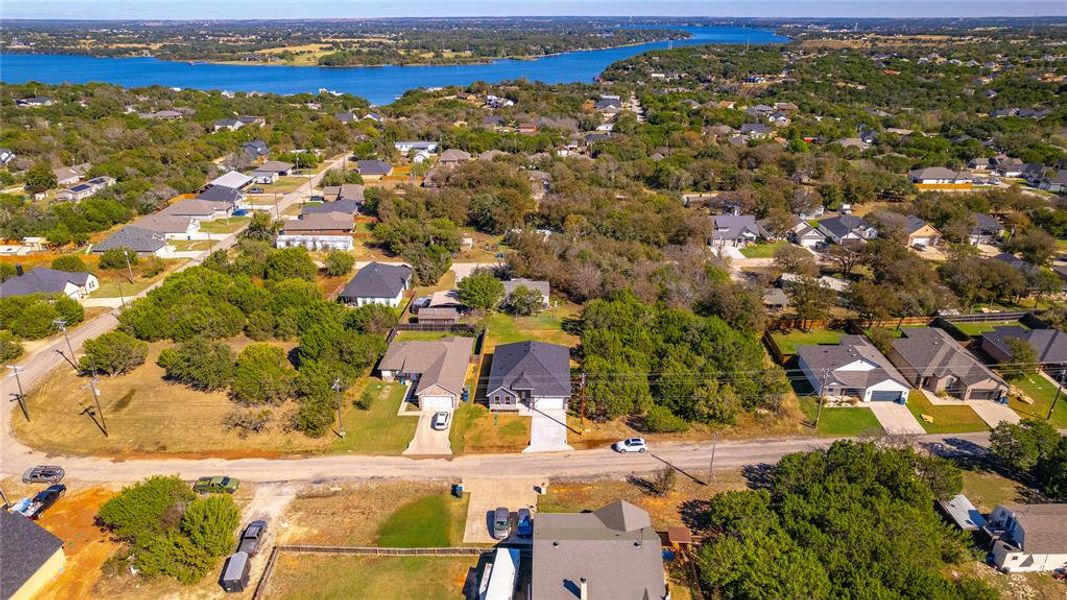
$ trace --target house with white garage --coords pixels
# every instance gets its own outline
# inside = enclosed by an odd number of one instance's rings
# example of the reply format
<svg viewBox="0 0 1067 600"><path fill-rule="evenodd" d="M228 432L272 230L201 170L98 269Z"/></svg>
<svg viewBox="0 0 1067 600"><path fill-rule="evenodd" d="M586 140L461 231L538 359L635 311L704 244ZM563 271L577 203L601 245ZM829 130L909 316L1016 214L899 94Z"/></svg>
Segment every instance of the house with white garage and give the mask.
<svg viewBox="0 0 1067 600"><path fill-rule="evenodd" d="M166 243L166 239L163 234L134 225L130 225L121 229L103 241L92 246L92 253L102 253L114 248L124 248L143 256L151 255L162 256L169 248Z"/></svg>
<svg viewBox="0 0 1067 600"><path fill-rule="evenodd" d="M533 341L498 345L494 349L486 395L488 405L491 410L519 410L523 408L541 410L566 410L571 393L570 348L566 346Z"/></svg>
<svg viewBox="0 0 1067 600"><path fill-rule="evenodd" d="M391 265L375 262L371 262L358 271L356 275L348 283L339 295L339 300L344 303L357 306L362 306L370 304L384 304L395 308L400 305L404 292L411 286L412 270L408 265Z"/></svg>
<svg viewBox="0 0 1067 600"><path fill-rule="evenodd" d="M865 338L857 335L842 335L838 345L804 345L797 348L799 367L815 391L830 396L856 397L865 402L876 401L890 401L901 402L905 400L910 389L909 383L890 361Z"/></svg>
<svg viewBox="0 0 1067 600"><path fill-rule="evenodd" d="M878 231L863 219L853 215L845 214L819 221L816 226L829 240L836 244L863 243L878 236Z"/></svg>
<svg viewBox="0 0 1067 600"><path fill-rule="evenodd" d="M989 517L986 529L993 541L991 550L994 564L1003 572L1052 571L1067 567L1067 503L1054 504L1006 505L998 506Z"/></svg>
<svg viewBox="0 0 1067 600"><path fill-rule="evenodd" d="M411 382L413 390L409 392L424 412L455 409L463 399L467 372L473 350L474 338L457 336L428 341L393 341L379 363L378 369L383 380L392 381Z"/></svg>
<svg viewBox="0 0 1067 600"><path fill-rule="evenodd" d="M805 248L811 249L819 247L825 244L827 239L827 235L807 221L801 220L787 233L787 238L793 243Z"/></svg>

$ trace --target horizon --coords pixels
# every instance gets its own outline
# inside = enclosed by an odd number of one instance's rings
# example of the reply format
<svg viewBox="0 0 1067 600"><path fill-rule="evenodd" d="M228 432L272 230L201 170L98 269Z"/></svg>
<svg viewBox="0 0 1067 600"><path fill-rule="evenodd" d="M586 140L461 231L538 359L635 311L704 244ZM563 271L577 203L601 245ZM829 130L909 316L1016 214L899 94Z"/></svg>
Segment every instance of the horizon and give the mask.
<svg viewBox="0 0 1067 600"><path fill-rule="evenodd" d="M535 3L503 3L484 0L467 0L443 5L425 0L404 0L392 2L373 0L340 6L328 0L309 0L301 4L299 15L289 14L292 5L276 0L233 0L208 7L196 7L198 18L189 18L190 7L158 0L8 0L0 7L0 21L163 21L363 19L432 18L541 18L562 17L585 18L683 18L850 19L854 18L923 19L1033 18L1067 15L1067 3L1048 0L1030 0L1009 4L992 0L937 2L908 1L895 3L833 0L807 0L758 2L675 0L650 5L630 0L590 0L580 3L557 0ZM92 11L92 16L84 16L87 9Z"/></svg>

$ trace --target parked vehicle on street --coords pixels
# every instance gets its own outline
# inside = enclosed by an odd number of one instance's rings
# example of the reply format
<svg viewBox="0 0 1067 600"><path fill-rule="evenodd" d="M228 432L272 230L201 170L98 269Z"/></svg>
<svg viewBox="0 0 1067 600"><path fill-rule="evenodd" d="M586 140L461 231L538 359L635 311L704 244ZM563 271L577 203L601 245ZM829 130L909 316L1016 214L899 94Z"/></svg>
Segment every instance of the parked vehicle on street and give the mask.
<svg viewBox="0 0 1067 600"><path fill-rule="evenodd" d="M447 411L438 411L433 417L431 424L432 429L439 431L447 429L450 418L450 413Z"/></svg>
<svg viewBox="0 0 1067 600"><path fill-rule="evenodd" d="M511 512L505 507L499 507L494 511L493 518L492 529L491 533L493 538L500 540L506 539L509 535L511 530Z"/></svg>
<svg viewBox="0 0 1067 600"><path fill-rule="evenodd" d="M55 504L65 493L67 488L62 484L55 484L38 493L27 505L23 505L17 512L31 519L37 520L43 512Z"/></svg>
<svg viewBox="0 0 1067 600"><path fill-rule="evenodd" d="M212 477L200 477L193 486L193 492L204 494L213 493L235 493L239 487L239 480L228 476L216 476Z"/></svg>
<svg viewBox="0 0 1067 600"><path fill-rule="evenodd" d="M58 466L46 465L39 465L33 467L26 471L22 477L23 484L41 483L56 484L62 481L65 475L64 469Z"/></svg>
<svg viewBox="0 0 1067 600"><path fill-rule="evenodd" d="M247 191L252 194L260 194L264 192L263 188L259 187L252 187Z"/></svg>
<svg viewBox="0 0 1067 600"><path fill-rule="evenodd" d="M614 443L612 447L616 452L639 452L643 453L647 451L647 444L643 438L631 438Z"/></svg>
<svg viewBox="0 0 1067 600"><path fill-rule="evenodd" d="M516 532L519 538L527 538L532 537L533 531L533 522L532 515L529 509L525 508L520 508L517 512L517 517Z"/></svg>
<svg viewBox="0 0 1067 600"><path fill-rule="evenodd" d="M267 529L267 523L263 520L255 520L248 524L241 536L239 545L238 552L244 552L251 556L256 555L266 535Z"/></svg>

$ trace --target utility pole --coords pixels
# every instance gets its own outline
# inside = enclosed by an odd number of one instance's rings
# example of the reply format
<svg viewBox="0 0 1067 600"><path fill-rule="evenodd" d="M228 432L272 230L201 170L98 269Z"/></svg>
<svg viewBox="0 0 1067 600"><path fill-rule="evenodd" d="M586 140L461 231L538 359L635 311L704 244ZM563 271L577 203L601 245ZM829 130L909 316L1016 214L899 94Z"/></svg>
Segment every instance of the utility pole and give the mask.
<svg viewBox="0 0 1067 600"><path fill-rule="evenodd" d="M94 373L87 385L91 392L94 398L97 413L100 418L100 426L104 433L105 437L109 437L105 419L100 402L100 393L98 387L99 380L98 380Z"/></svg>
<svg viewBox="0 0 1067 600"><path fill-rule="evenodd" d="M820 421L824 402L826 383L830 375L830 369L822 369L822 377L818 402L818 406L815 424L816 430Z"/></svg>
<svg viewBox="0 0 1067 600"><path fill-rule="evenodd" d="M583 435L585 428L585 398L586 376L584 372L579 375L579 391L580 413L580 430L579 435Z"/></svg>
<svg viewBox="0 0 1067 600"><path fill-rule="evenodd" d="M22 367L14 365L7 366L14 372L14 376L17 382L18 392L15 398L19 405L27 421L30 421L30 416L26 407L24 394L19 375L25 370Z"/></svg>
<svg viewBox="0 0 1067 600"><path fill-rule="evenodd" d="M337 393L337 407L338 429L338 434L340 438L344 438L346 436L346 432L344 428L342 417L342 396L341 391L342 387L339 378L336 378L331 387Z"/></svg>
<svg viewBox="0 0 1067 600"><path fill-rule="evenodd" d="M53 322L62 333L63 333L69 353L69 358L72 365L76 365L75 356L69 337L65 320L61 319L57 319ZM75 367L76 371L77 367Z"/></svg>
<svg viewBox="0 0 1067 600"><path fill-rule="evenodd" d="M280 220L280 215L278 203L278 192L274 192L273 194L275 211L276 216L276 220Z"/></svg>
<svg viewBox="0 0 1067 600"><path fill-rule="evenodd" d="M1067 367L1061 367L1060 379L1057 388L1056 393L1048 411L1046 417L1046 421L1050 420L1058 400L1061 394L1062 387L1067 379Z"/></svg>
<svg viewBox="0 0 1067 600"><path fill-rule="evenodd" d="M118 289L120 296L121 305L124 310L126 308L126 304L122 288L121 280L117 281Z"/></svg>
<svg viewBox="0 0 1067 600"><path fill-rule="evenodd" d="M125 261L127 266L129 278L129 281L132 285L134 278L132 271L132 267L131 262L129 256L130 250L123 248L123 252Z"/></svg>
<svg viewBox="0 0 1067 600"><path fill-rule="evenodd" d="M716 477L714 468L716 449L719 436L719 432L715 431L712 435L711 455L709 469L709 475L712 482L716 482Z"/></svg>

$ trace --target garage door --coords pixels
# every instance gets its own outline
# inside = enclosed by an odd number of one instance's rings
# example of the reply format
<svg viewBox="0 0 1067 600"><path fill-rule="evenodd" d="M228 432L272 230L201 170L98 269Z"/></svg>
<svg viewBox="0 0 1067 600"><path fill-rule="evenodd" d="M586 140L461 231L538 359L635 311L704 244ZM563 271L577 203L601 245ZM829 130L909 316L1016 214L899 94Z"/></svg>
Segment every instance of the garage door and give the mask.
<svg viewBox="0 0 1067 600"><path fill-rule="evenodd" d="M451 397L438 396L424 396L419 398L421 407L425 411L449 410L453 408L452 399Z"/></svg>
<svg viewBox="0 0 1067 600"><path fill-rule="evenodd" d="M927 237L918 237L912 239L913 245L918 245L927 246L931 245L931 238Z"/></svg>
<svg viewBox="0 0 1067 600"><path fill-rule="evenodd" d="M901 397L901 393L896 391L874 391L871 395L871 401L897 401Z"/></svg>
<svg viewBox="0 0 1067 600"><path fill-rule="evenodd" d="M564 398L541 398L536 400L536 408L540 410L563 410L564 406Z"/></svg>

